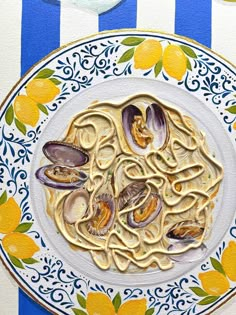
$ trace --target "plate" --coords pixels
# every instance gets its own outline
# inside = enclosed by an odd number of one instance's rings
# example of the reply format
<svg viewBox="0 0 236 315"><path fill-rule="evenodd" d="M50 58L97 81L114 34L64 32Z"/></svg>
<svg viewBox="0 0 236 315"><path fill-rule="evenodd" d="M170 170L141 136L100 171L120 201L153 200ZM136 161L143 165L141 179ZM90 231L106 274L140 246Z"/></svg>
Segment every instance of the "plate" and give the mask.
<svg viewBox="0 0 236 315"><path fill-rule="evenodd" d="M140 307L140 314L205 314L217 308L235 294L236 283L235 266L236 259L228 258L236 256L236 196L233 192L236 185L236 156L235 152L236 118L236 83L234 66L208 49L189 39L157 32L137 30L125 30L121 31L102 33L74 42L55 51L37 64L16 84L2 105L0 137L1 150L0 159L1 204L0 209L0 253L2 261L20 286L34 299L46 308L56 314L91 314L95 311L105 315L104 306L112 314L127 314ZM199 260L191 263L176 263L173 269L162 271L148 268L145 272L139 272L137 277L132 271L121 273L114 269L103 271L94 264L87 252L76 251L72 249L58 231L51 219L46 213L46 200L42 186L34 177L43 157L42 147L48 141L62 138L70 120L79 112L95 101L120 103L135 95L144 93L160 99L166 104L170 104L194 119L200 130L205 133L211 152L224 167L224 177L215 201L212 231L205 243L207 248L206 255ZM36 77L47 93L42 93L40 86L34 87L31 82ZM145 55L149 53L151 57L148 61ZM166 54L166 47L172 52Z"/></svg>

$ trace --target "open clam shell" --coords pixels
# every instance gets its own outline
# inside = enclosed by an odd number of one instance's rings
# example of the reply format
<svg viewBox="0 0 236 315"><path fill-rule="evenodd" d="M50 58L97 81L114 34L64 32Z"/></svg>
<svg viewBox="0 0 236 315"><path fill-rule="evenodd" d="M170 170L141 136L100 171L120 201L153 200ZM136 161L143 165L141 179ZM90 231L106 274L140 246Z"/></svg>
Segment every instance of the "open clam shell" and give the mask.
<svg viewBox="0 0 236 315"><path fill-rule="evenodd" d="M164 111L160 105L156 103L153 103L146 108L146 121L140 109L136 106L131 104L125 107L122 112L122 122L127 142L131 150L135 153L139 155L144 155L148 153L152 149L156 150L162 148L166 142L168 135L168 131L166 117Z"/></svg>
<svg viewBox="0 0 236 315"><path fill-rule="evenodd" d="M122 114L122 121L125 133L126 138L129 146L134 153L141 155L145 155L149 150L148 146L151 141L152 143L153 136L147 128L144 120L143 115L139 108L133 105L129 105L123 109Z"/></svg>
<svg viewBox="0 0 236 315"><path fill-rule="evenodd" d="M63 205L63 216L65 221L70 224L74 224L76 222L80 219L84 217L85 214L88 207L89 199L89 194L87 190L85 189L78 189L69 194L66 198Z"/></svg>
<svg viewBox="0 0 236 315"><path fill-rule="evenodd" d="M132 202L133 203L144 191L146 187L144 182L134 182L132 183L131 183L122 190L119 196L118 203L118 209L121 210L125 208L128 204L130 202Z"/></svg>
<svg viewBox="0 0 236 315"><path fill-rule="evenodd" d="M191 248L180 254L176 254L170 255L169 256L173 261L181 263L189 263L194 262L200 260L205 257L207 250L207 248L205 244L201 244L199 247L195 248ZM194 240L188 240L184 241L179 241L172 244L168 247L169 252L174 251L179 251L184 249L195 242Z"/></svg>
<svg viewBox="0 0 236 315"><path fill-rule="evenodd" d="M152 222L159 214L162 208L162 202L159 195L155 193L151 193L147 200L145 202L140 208L128 213L127 219L128 223L128 225L134 228L142 228L146 226ZM144 193L143 196L142 194L137 202L141 201L139 200L145 197Z"/></svg>
<svg viewBox="0 0 236 315"><path fill-rule="evenodd" d="M184 221L174 225L168 232L166 236L170 239L175 240L193 240L198 238L201 237L204 231L204 227L197 222L193 221Z"/></svg>
<svg viewBox="0 0 236 315"><path fill-rule="evenodd" d="M106 194L106 193L100 195L96 197L93 203L93 208L94 214L90 221L88 223L87 228L89 233L94 235L101 236L105 235L108 232L112 225L114 221L115 215L115 204L113 196L110 194Z"/></svg>
<svg viewBox="0 0 236 315"><path fill-rule="evenodd" d="M88 178L87 174L80 170L73 168L53 164L51 165L44 166L38 169L35 174L36 178L43 184L49 187L57 189L66 190L72 190L77 189L84 185Z"/></svg>
<svg viewBox="0 0 236 315"><path fill-rule="evenodd" d="M89 161L89 157L87 153L83 151L79 148L71 144L65 142L55 141L50 141L46 143L45 144L42 149L45 156L53 163L71 167L76 167L81 166L85 164Z"/></svg>
<svg viewBox="0 0 236 315"><path fill-rule="evenodd" d="M168 135L167 124L166 117L163 110L161 106L155 103L152 103L146 110L146 123L148 128L152 133L154 137L153 142L153 146L157 149L163 147L167 139Z"/></svg>

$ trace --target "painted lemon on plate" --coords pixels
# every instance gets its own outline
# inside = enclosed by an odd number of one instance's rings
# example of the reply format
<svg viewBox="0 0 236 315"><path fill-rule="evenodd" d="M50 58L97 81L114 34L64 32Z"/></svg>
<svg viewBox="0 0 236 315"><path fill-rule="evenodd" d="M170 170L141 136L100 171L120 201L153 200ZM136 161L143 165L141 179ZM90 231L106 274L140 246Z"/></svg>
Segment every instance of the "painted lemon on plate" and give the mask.
<svg viewBox="0 0 236 315"><path fill-rule="evenodd" d="M202 286L206 293L207 292L209 295L218 296L223 294L229 289L230 285L228 279L222 274L220 272L213 270L211 271L209 271L202 273L199 274L199 278L201 281Z"/></svg>
<svg viewBox="0 0 236 315"><path fill-rule="evenodd" d="M34 241L28 236L24 234L18 232L14 232L5 236L2 240L2 244L5 251L12 256L13 256L20 259L25 259L30 258L40 249Z"/></svg>
<svg viewBox="0 0 236 315"><path fill-rule="evenodd" d="M226 247L222 255L222 259L221 260L223 268L228 278L232 281L236 281L236 242L234 241L230 241L228 247Z"/></svg>
<svg viewBox="0 0 236 315"><path fill-rule="evenodd" d="M161 59L163 50L161 45L159 41L150 39L146 39L148 40L143 41L136 49L134 53L134 67L137 69L141 69L143 70L148 69L152 67L157 64L157 62Z"/></svg>
<svg viewBox="0 0 236 315"><path fill-rule="evenodd" d="M33 79L33 80L29 82L26 88L26 92L29 97L33 100L38 103L43 104L50 102L60 93L60 89L49 79Z"/></svg>
<svg viewBox="0 0 236 315"><path fill-rule="evenodd" d="M95 293L89 293L87 297L86 306L86 310L87 308L88 315L97 315L95 314L104 315L115 315L115 310L113 305L111 301L108 296L102 293L97 292Z"/></svg>
<svg viewBox="0 0 236 315"><path fill-rule="evenodd" d="M16 229L20 222L21 216L21 210L20 208L13 197L10 197L4 204L0 205L0 233L7 234L12 232Z"/></svg>
<svg viewBox="0 0 236 315"><path fill-rule="evenodd" d="M163 66L167 74L172 77L180 81L186 72L187 68L187 59L184 53L180 47L175 45L169 45L165 48L163 56Z"/></svg>
<svg viewBox="0 0 236 315"><path fill-rule="evenodd" d="M121 306L119 309L117 314L120 315L126 315L130 314L131 315L133 314L138 315L144 315L147 309L146 300L147 299L142 299L138 300L130 300L121 305Z"/></svg>
<svg viewBox="0 0 236 315"><path fill-rule="evenodd" d="M16 97L14 104L14 110L15 114L19 121L27 125L32 125L30 126L35 127L39 119L40 114L39 109L36 102L27 96L23 95L20 95Z"/></svg>

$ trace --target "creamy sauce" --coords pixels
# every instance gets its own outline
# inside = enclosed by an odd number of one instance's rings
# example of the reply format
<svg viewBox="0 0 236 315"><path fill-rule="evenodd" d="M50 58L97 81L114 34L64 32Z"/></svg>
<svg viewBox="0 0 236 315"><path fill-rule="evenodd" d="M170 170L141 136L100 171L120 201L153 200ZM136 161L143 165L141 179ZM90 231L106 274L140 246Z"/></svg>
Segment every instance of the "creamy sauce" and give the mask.
<svg viewBox="0 0 236 315"><path fill-rule="evenodd" d="M169 255L180 254L190 249L199 247L209 235L212 223L212 210L214 206L212 199L216 196L223 176L223 168L210 153L204 135L197 127L191 118L183 115L176 109L161 103L161 107L164 112L167 125L167 135L163 146L156 149L151 136L145 131L148 136L147 151L144 155L134 153L127 140L122 121L122 110L131 103L141 110L145 122L147 105L159 102L153 97L146 95L141 95L132 98L122 104L100 103L93 104L87 109L79 113L69 125L66 136L63 141L73 144L88 152L90 159L88 163L80 168L90 177L83 187L89 192L89 200L78 197L70 210L79 217L74 224L68 224L63 214L65 202L70 192L51 189L47 189L47 196L48 204L47 211L55 221L59 230L69 243L81 249L89 251L96 265L103 270L111 268L121 271L140 271L150 267L158 267L163 270L170 269L175 264ZM121 193L128 185L136 182L145 182L145 190L141 199L130 201L123 209L118 209L118 200ZM186 231L186 221L190 226L195 224L201 233L194 238L194 242L190 242L184 248L176 245L176 250L170 252L169 248L176 240L167 236L169 231L176 226L176 233L183 233L182 238L192 233ZM152 215L154 219L148 224L139 228L132 227L129 223L129 217L133 218L135 224L142 223ZM152 210L161 202L162 206L160 212L154 217ZM115 205L113 217L111 207L106 198L112 198ZM99 233L93 234L89 229L89 224L97 227ZM153 201L149 202L153 196L157 196ZM196 228L193 225L193 236Z"/></svg>

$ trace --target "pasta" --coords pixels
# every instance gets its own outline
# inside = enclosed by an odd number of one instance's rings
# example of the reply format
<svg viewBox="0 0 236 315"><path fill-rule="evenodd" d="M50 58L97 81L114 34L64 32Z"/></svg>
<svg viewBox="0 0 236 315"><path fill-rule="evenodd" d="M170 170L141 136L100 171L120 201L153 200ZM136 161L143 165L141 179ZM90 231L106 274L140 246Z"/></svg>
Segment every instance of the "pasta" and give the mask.
<svg viewBox="0 0 236 315"><path fill-rule="evenodd" d="M80 184L72 189L56 189L40 179L46 185L47 211L53 217L60 232L69 243L81 250L89 251L94 262L98 267L104 270L111 268L122 272L129 271L135 272L145 270L150 267L165 270L172 268L175 261L184 262L202 257L206 248L203 242L210 236L212 221L213 200L217 193L223 176L223 167L210 153L204 133L199 130L193 120L175 108L149 95L137 95L120 104L104 103L91 104L86 110L82 111L73 119L61 144L73 151L79 148L79 153L89 157L87 162L79 166L59 166L55 174L67 172L69 168L73 170L73 176L68 180L73 182L77 180ZM87 176L82 182L80 174ZM58 161L51 159L58 166ZM191 253L191 260L187 253ZM63 181L64 188L67 184Z"/></svg>

